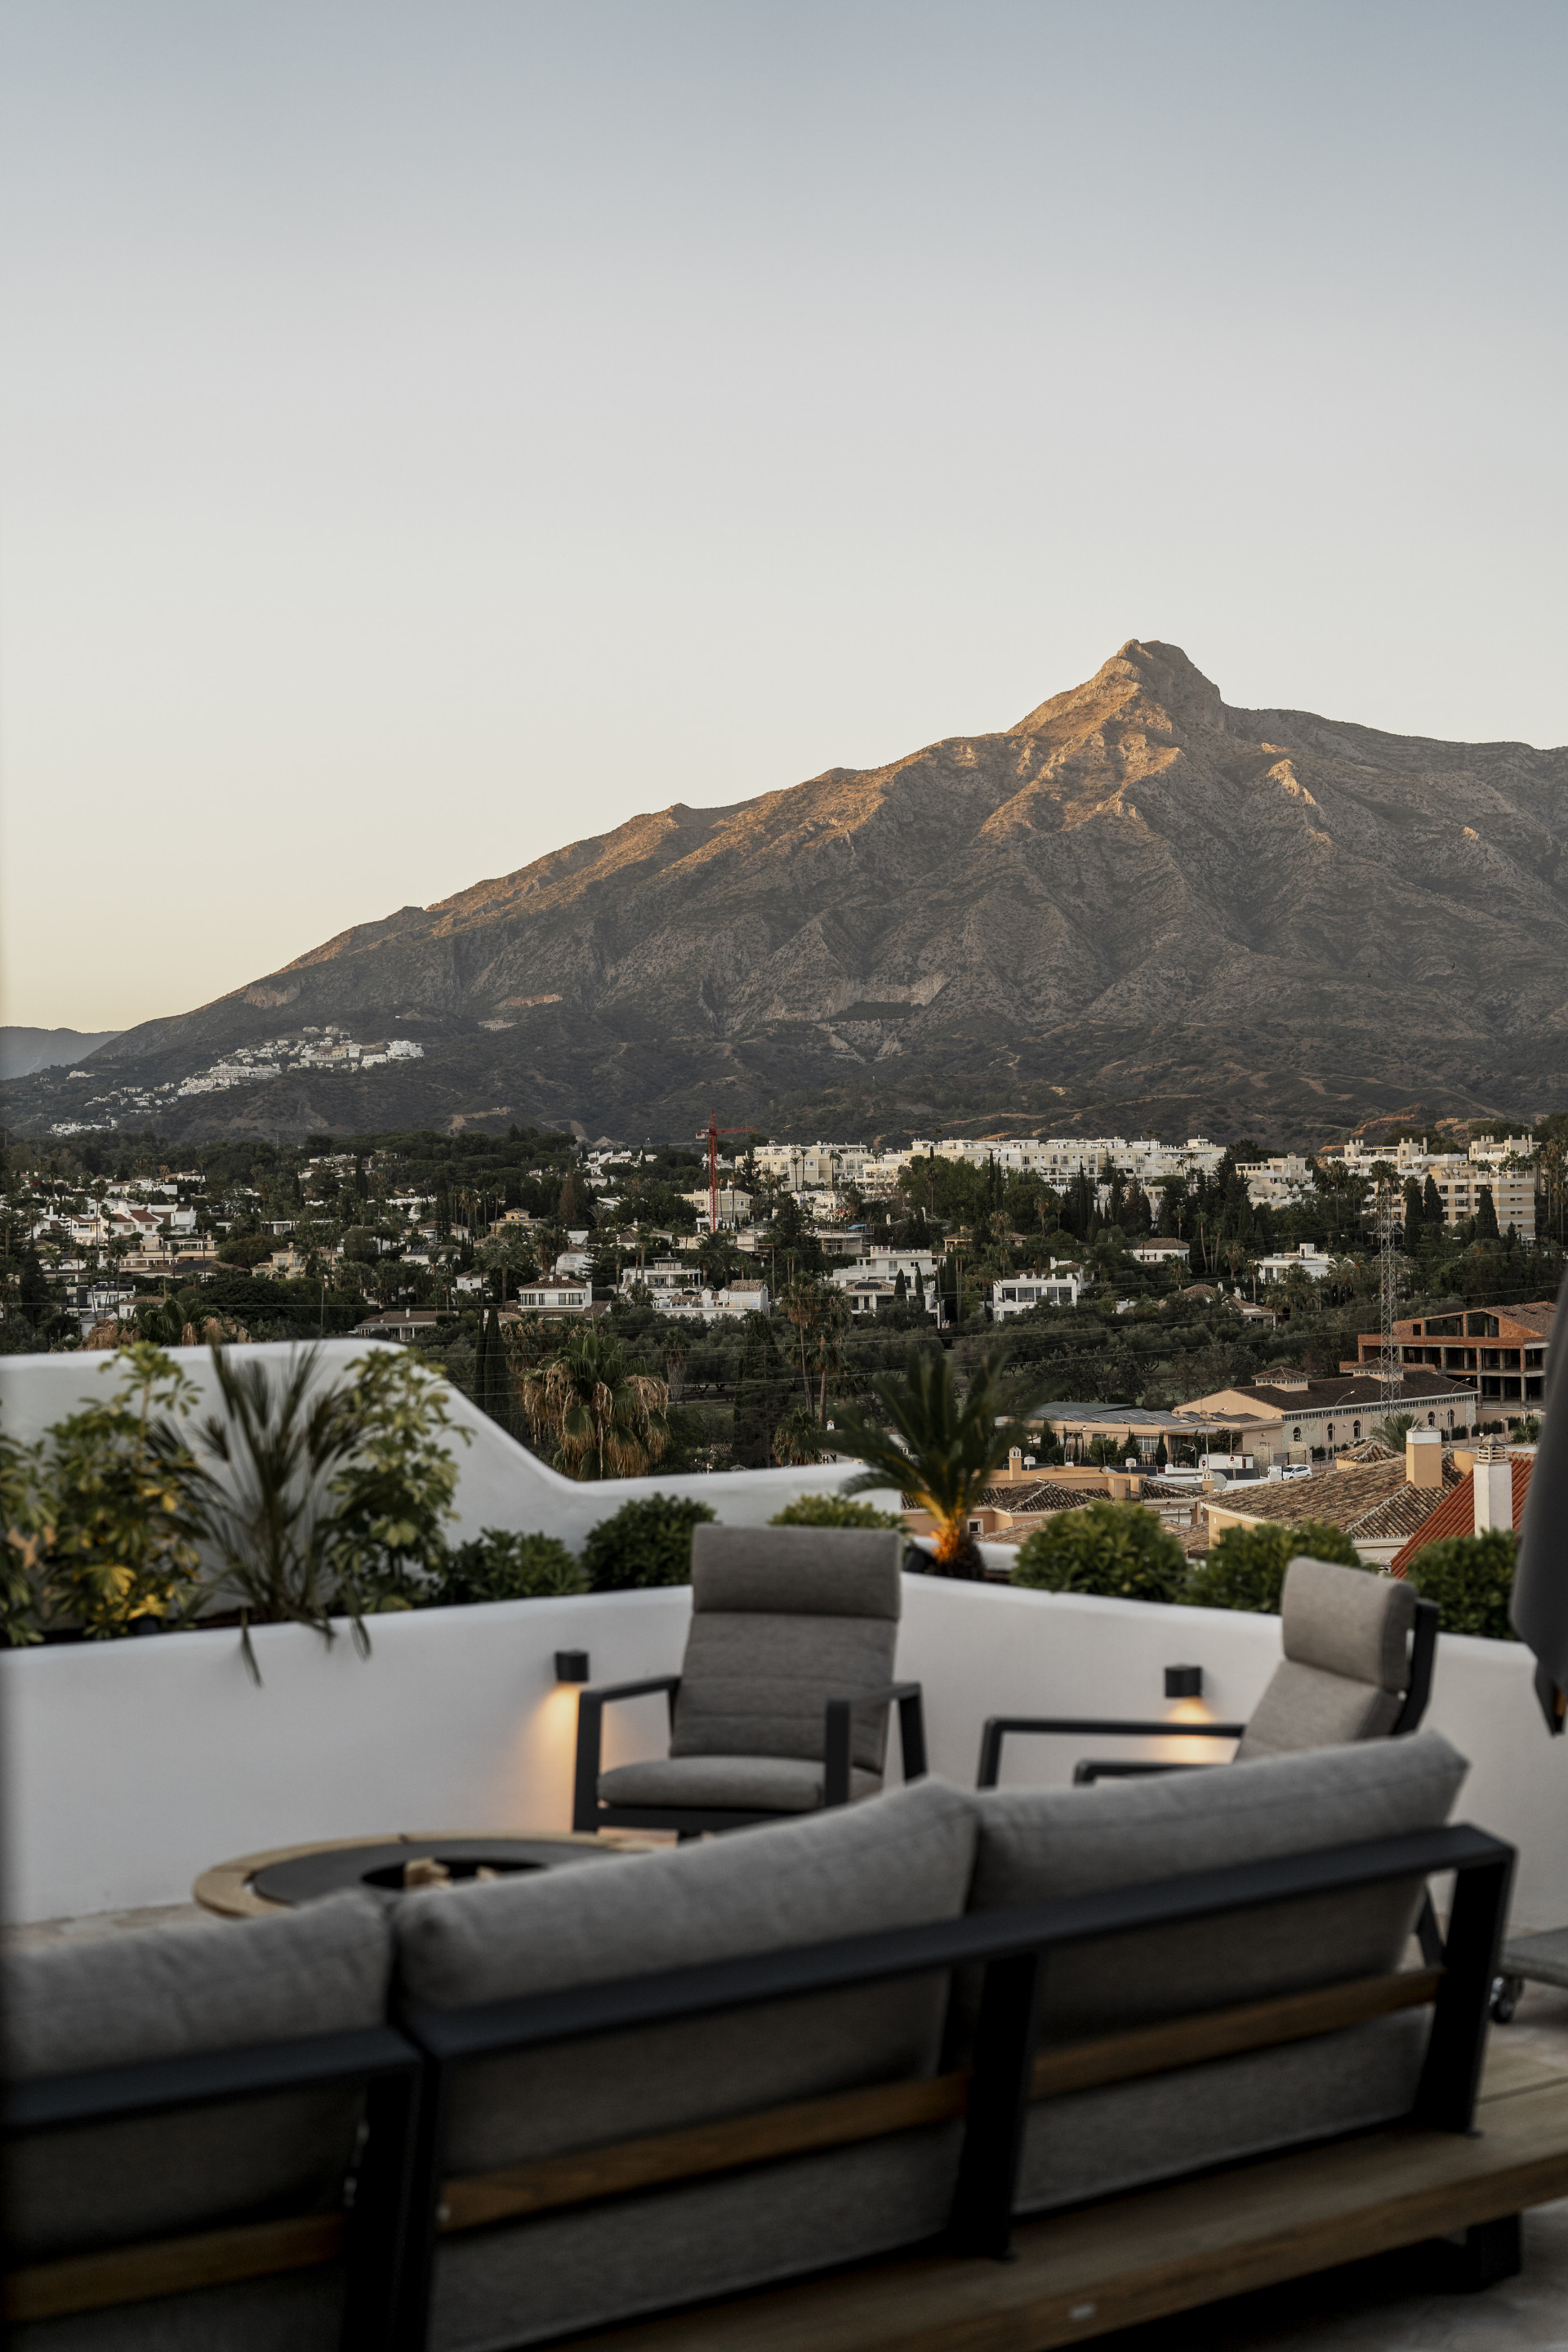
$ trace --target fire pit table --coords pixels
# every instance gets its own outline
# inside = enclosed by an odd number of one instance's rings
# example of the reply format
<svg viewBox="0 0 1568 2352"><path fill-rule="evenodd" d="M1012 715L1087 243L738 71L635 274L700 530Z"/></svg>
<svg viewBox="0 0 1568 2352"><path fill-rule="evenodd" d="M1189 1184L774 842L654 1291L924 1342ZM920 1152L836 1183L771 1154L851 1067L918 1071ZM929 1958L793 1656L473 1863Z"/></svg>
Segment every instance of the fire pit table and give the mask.
<svg viewBox="0 0 1568 2352"><path fill-rule="evenodd" d="M192 1887L193 1900L214 1913L234 1917L267 1916L347 1888L360 1888L389 1905L415 1887L592 1864L668 1842L655 1837L540 1832L523 1836L405 1833L292 1845L239 1857L203 1871Z"/></svg>

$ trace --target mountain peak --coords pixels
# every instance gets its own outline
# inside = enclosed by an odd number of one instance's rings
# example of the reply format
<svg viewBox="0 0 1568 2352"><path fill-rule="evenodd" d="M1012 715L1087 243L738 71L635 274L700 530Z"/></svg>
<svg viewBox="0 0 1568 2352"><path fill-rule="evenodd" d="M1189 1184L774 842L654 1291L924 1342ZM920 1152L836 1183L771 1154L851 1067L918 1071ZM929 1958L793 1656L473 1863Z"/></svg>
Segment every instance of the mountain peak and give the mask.
<svg viewBox="0 0 1568 2352"><path fill-rule="evenodd" d="M1008 730L1012 735L1028 735L1067 717L1115 710L1131 716L1131 706L1146 703L1177 727L1194 727L1219 733L1227 731L1226 707L1217 687L1201 672L1181 647L1159 640L1129 639L1085 684L1050 698Z"/></svg>

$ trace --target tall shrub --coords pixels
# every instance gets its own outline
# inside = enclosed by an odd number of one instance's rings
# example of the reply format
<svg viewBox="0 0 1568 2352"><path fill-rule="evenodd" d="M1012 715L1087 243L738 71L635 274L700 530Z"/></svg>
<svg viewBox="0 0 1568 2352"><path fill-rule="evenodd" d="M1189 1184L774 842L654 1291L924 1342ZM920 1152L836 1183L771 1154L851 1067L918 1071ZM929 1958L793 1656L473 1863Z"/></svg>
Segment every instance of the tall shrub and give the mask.
<svg viewBox="0 0 1568 2352"><path fill-rule="evenodd" d="M1363 1566L1353 1544L1340 1528L1323 1521L1307 1521L1290 1527L1273 1523L1230 1527L1224 1531L1205 1559L1194 1569L1185 1598L1194 1605L1276 1614L1280 1609L1283 1580L1290 1559L1300 1555L1352 1567Z"/></svg>
<svg viewBox="0 0 1568 2352"><path fill-rule="evenodd" d="M1480 1534L1432 1542L1415 1555L1406 1570L1406 1580L1420 1595L1439 1604L1442 1631L1507 1641L1518 1640L1507 1613L1517 1562L1518 1540L1514 1531L1498 1529Z"/></svg>
<svg viewBox="0 0 1568 2352"><path fill-rule="evenodd" d="M1097 1500L1054 1514L1021 1545L1011 1578L1014 1583L1060 1591L1070 1591L1157 1602L1173 1602L1184 1599L1187 1564L1180 1543L1154 1515L1139 1504Z"/></svg>
<svg viewBox="0 0 1568 2352"><path fill-rule="evenodd" d="M175 1423L191 1410L195 1386L159 1347L141 1339L120 1353L121 1381L113 1395L85 1406L49 1429L42 1452L39 1506L50 1536L33 1581L40 1629L75 1626L95 1640L127 1633L138 1620L178 1616L195 1604L200 1559L184 1521L197 1474L195 1457Z"/></svg>
<svg viewBox="0 0 1568 2352"><path fill-rule="evenodd" d="M595 1590L616 1590L689 1583L692 1537L696 1525L715 1520L716 1513L707 1505L696 1499L658 1494L631 1500L591 1530L581 1556Z"/></svg>

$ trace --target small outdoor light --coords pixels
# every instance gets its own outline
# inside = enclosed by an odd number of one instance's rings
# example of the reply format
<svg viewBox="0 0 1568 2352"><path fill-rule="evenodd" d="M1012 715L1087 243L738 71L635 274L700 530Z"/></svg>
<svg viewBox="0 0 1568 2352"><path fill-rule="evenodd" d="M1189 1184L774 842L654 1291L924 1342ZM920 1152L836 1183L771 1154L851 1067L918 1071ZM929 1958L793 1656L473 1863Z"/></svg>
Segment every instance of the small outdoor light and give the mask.
<svg viewBox="0 0 1568 2352"><path fill-rule="evenodd" d="M554 1659L557 1683L585 1685L590 1679L589 1654L585 1650L576 1649L557 1650Z"/></svg>
<svg viewBox="0 0 1568 2352"><path fill-rule="evenodd" d="M1194 1664L1167 1665L1164 1671L1164 1695L1167 1699L1197 1698L1203 1695L1203 1667Z"/></svg>

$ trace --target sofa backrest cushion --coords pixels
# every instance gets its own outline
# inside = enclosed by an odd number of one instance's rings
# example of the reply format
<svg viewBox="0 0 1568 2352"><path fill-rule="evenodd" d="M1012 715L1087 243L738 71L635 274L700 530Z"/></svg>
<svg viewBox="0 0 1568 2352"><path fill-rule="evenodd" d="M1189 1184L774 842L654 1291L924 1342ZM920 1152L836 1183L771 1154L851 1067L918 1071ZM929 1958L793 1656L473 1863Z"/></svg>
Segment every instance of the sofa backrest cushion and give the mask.
<svg viewBox="0 0 1568 2352"><path fill-rule="evenodd" d="M699 1526L694 1532L692 1561L693 1610L671 1742L674 1756L751 1754L822 1759L826 1700L883 1687L892 1679L901 1589L902 1538L897 1530ZM888 1709L867 1707L853 1719L853 1759L861 1769L880 1771L886 1748Z"/></svg>
<svg viewBox="0 0 1568 2352"><path fill-rule="evenodd" d="M1289 1565L1283 1589L1281 1612L1283 1659L1255 1709L1236 1754L1238 1761L1386 1736L1397 1717L1405 1687L1415 1596L1408 1583L1362 1570L1298 1556Z"/></svg>
<svg viewBox="0 0 1568 2352"><path fill-rule="evenodd" d="M849 1808L625 1859L611 1868L559 1872L405 1897L395 1916L402 1989L413 2002L447 2010L955 1916L963 1911L975 1853L974 1800L931 1778ZM740 2011L476 2064L454 2086L451 2161L455 2170L479 2169L923 2071L936 2063L946 1984L924 1979Z"/></svg>
<svg viewBox="0 0 1568 2352"><path fill-rule="evenodd" d="M391 1965L391 1927L381 1906L351 1893L268 1919L132 1932L87 1942L10 1952L0 1962L0 2008L6 2075L19 2081L284 2041L384 2023ZM7 2210L14 2241L30 2257L211 2225L266 2206L300 2209L335 2202L352 2150L360 2102L354 2091L332 2089L215 2105L170 2116L55 2132L10 2144L6 2162Z"/></svg>
<svg viewBox="0 0 1568 2352"><path fill-rule="evenodd" d="M980 1834L972 1906L982 1909L1083 1894L1436 1827L1446 1821L1468 1765L1437 1733L1339 1748L1201 1770L1055 1790L979 1792ZM1422 1893L1419 1882L1402 1882L1295 1901L1065 1949L1047 1964L1043 2032L1053 2039L1071 2039L1386 1970L1400 1960Z"/></svg>

